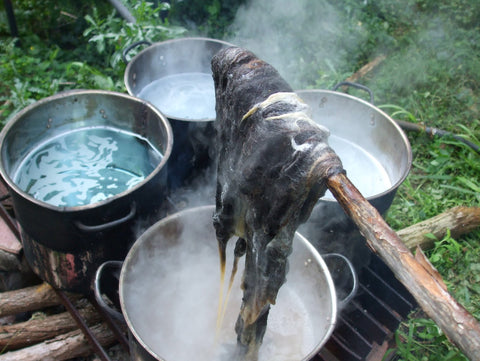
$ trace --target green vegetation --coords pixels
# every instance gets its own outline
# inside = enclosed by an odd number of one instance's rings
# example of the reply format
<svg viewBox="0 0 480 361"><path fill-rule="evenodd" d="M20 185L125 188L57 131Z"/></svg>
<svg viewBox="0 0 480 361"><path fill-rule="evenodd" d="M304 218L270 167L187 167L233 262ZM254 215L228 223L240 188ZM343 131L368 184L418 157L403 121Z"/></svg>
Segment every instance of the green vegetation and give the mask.
<svg viewBox="0 0 480 361"><path fill-rule="evenodd" d="M462 136L480 146L480 2L476 0L408 0L400 2L391 0L364 1L350 0L287 1L275 0L273 4L282 16L271 25L284 41L293 40L292 58L284 69L299 71L292 81L296 88L330 88L336 83L346 78L380 54L385 55L385 60L360 81L374 91L376 104L394 118L443 129ZM257 19L246 12L252 1L176 0L169 4L126 1L137 20L136 24L125 23L107 2L84 1L20 0L14 2L20 40L10 38L5 12L0 7L0 121L3 125L10 116L32 102L64 90L76 88L91 88L124 91L123 76L125 65L121 60L122 49L138 40L159 41L180 36L199 35L229 39L242 29L242 23L232 22L238 8L245 14L245 19ZM434 138L421 133L408 133L414 156L411 173L399 189L386 220L395 229L400 229L438 214L456 205L480 206L480 155L463 143L451 137ZM449 235L442 239L426 254L444 277L450 292L480 320L480 229L455 240ZM397 332L397 360L466 360L432 321L419 314L414 314ZM307 7L300 31L293 3ZM266 16L256 23L264 23L275 15L268 11ZM350 90L353 95L366 97L360 90ZM260 41L266 34L257 31L254 35Z"/></svg>
<svg viewBox="0 0 480 361"><path fill-rule="evenodd" d="M169 8L165 4L154 7L145 2L137 2L129 9L138 21L134 24L125 22L108 3L96 3L92 0L83 2L68 1L61 5L55 1L22 0L15 2L15 13L20 39L12 39L9 35L9 30L5 12L0 7L0 45L3 50L0 54L0 80L0 120L2 125L8 117L36 100L66 90L78 88L124 91L123 76L126 67L121 58L123 50L130 44L142 40L153 42L181 36L187 30L179 26L170 25L167 19L162 19L161 12ZM129 55L135 55L133 50Z"/></svg>

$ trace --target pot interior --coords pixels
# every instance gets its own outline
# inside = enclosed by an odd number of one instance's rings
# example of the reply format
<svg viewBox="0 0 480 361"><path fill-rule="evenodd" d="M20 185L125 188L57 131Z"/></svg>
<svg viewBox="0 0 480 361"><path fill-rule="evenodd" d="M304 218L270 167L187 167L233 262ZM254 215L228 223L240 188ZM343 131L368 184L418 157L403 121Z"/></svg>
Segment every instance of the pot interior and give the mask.
<svg viewBox="0 0 480 361"><path fill-rule="evenodd" d="M386 114L371 104L360 99L343 93L325 90L301 90L296 92L310 107L313 120L326 127L330 130L329 144L340 157L348 176L366 199L371 199L396 190L409 173L412 159L409 141L400 127ZM327 200L334 200L333 195L328 191L322 199Z"/></svg>
<svg viewBox="0 0 480 361"><path fill-rule="evenodd" d="M159 109L170 119L176 119L198 121L215 119L215 98L214 85L211 70L211 58L222 48L230 46L228 43L214 39L204 38L182 38L156 43L136 55L128 65L125 74L125 82L128 92L133 95L149 101Z"/></svg>
<svg viewBox="0 0 480 361"><path fill-rule="evenodd" d="M118 93L97 91L73 91L46 98L25 109L13 118L3 131L1 148L2 170L11 182L13 187L37 200L59 207L74 207L97 203L137 187L163 166L171 151L171 136L168 122L154 107L133 97Z"/></svg>
<svg viewBox="0 0 480 361"><path fill-rule="evenodd" d="M239 263L239 267L225 311L222 326L216 327L219 300L220 276L218 249L212 219L214 206L205 206L186 210L160 221L151 227L139 238L130 251L123 265L120 280L120 297L122 310L133 336L155 359L168 361L197 360L218 360L231 359L228 355L235 349L236 341L234 325L240 309L241 299L240 281L243 270L243 258ZM289 258L290 265L286 283L281 287L276 303L271 309L264 341L260 351L259 360L308 360L315 354L328 338L333 330L336 318L336 295L329 272L322 258L306 239L297 233L294 240L293 252ZM233 239L227 252L232 258L227 259L226 278L228 282L232 265L234 243Z"/></svg>

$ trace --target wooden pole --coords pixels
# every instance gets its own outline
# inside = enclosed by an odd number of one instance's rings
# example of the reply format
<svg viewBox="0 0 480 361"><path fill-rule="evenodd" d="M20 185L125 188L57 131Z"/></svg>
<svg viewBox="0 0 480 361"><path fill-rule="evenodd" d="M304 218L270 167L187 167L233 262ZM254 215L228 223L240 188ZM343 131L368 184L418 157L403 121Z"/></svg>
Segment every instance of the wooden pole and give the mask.
<svg viewBox="0 0 480 361"><path fill-rule="evenodd" d="M449 209L444 212L426 220L397 231L397 235L401 238L404 244L412 251L418 246L424 250L432 247L434 243L433 239L426 236L428 234L432 234L438 239L442 239L447 233L449 229L453 238L469 232L480 226L480 207L474 207L457 206Z"/></svg>
<svg viewBox="0 0 480 361"><path fill-rule="evenodd" d="M77 357L83 357L94 353L82 331L77 329L77 330L66 333L41 343L14 351L11 351L0 355L0 361L15 361L19 360L40 361L58 361L71 359ZM102 346L106 347L114 344L117 340L105 322L92 326L91 330Z"/></svg>
<svg viewBox="0 0 480 361"><path fill-rule="evenodd" d="M8 315L13 315L24 312L41 309L47 307L60 304L61 303L52 287L46 283L42 283L42 284L21 289L0 293L0 317Z"/></svg>
<svg viewBox="0 0 480 361"><path fill-rule="evenodd" d="M470 360L480 360L480 324L472 315L449 294L443 281L436 271L420 254L416 258L405 245L397 234L391 229L378 212L361 194L351 182L345 174L337 174L327 179L327 186L344 210L356 224L369 245L382 259L413 296L417 302L432 320L442 329L449 339L461 349Z"/></svg>
<svg viewBox="0 0 480 361"><path fill-rule="evenodd" d="M351 76L346 79L345 80L349 82L356 82L360 79L364 77L380 64L386 59L386 56L382 54L378 56L368 63L363 66L355 73Z"/></svg>

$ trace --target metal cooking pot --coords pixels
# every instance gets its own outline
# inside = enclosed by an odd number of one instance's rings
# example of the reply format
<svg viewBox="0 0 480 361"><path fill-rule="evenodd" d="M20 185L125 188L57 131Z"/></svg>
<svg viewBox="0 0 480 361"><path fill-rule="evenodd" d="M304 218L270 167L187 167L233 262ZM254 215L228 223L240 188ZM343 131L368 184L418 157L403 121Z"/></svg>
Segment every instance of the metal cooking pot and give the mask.
<svg viewBox="0 0 480 361"><path fill-rule="evenodd" d="M213 354L205 354L206 350L214 350L219 344L226 343L232 348L236 343L234 324L240 308L241 297L240 280L244 269L241 261L239 267L226 310L224 324L217 336L226 338L215 340L215 327L219 290L219 266L218 247L212 220L214 206L203 206L185 210L161 220L149 228L134 244L123 263L110 261L100 267L95 282L95 295L103 306L101 284L111 286L111 279L101 275L104 270L120 266L119 294L121 309L129 330L129 336L131 360L175 361L195 359L200 360L217 360ZM270 310L268 327L260 353L260 361L269 359L282 360L310 360L325 343L334 329L338 307L334 283L322 257L304 237L296 233L293 244L293 251L289 258L289 270L286 283L281 287L276 304ZM303 341L301 349L282 358L274 353L286 345L295 344ZM352 290L348 296L339 302L341 307L352 298L356 290L356 275L350 262L340 256L347 264L352 276ZM226 253L233 256L234 241ZM297 318L301 319L306 324L290 322ZM227 280L231 264L229 259L227 263ZM309 324L309 331L305 332L304 325ZM281 328L283 336L275 335ZM109 310L111 314L116 315L115 310ZM101 282L104 277L107 281Z"/></svg>
<svg viewBox="0 0 480 361"><path fill-rule="evenodd" d="M309 106L313 120L328 128L330 132L329 143L341 159L348 176L363 195L381 214L385 214L392 203L397 190L409 173L412 161L411 148L408 139L402 129L385 113L370 103L361 99L338 91L322 90L300 90L296 92ZM331 194L327 192L325 196L318 201L307 223L298 228L321 252L339 251L351 259L357 257L361 263L363 258L360 251L363 245L363 239L359 240L358 247L351 247L357 237L357 228ZM356 83L340 83L334 89L342 85L358 87L369 92L373 103L373 95L369 89Z"/></svg>
<svg viewBox="0 0 480 361"><path fill-rule="evenodd" d="M130 50L138 45L147 43L151 45L134 56L128 64L124 76L124 80L128 93L134 96L146 99L159 108L168 118L172 126L175 141L172 153L168 163L169 173L169 182L172 189L189 183L201 171L209 167L214 159L214 152L213 141L214 135L213 122L215 118L214 108L212 115L205 118L195 118L195 115L186 117L183 113L176 113L158 101L166 97L165 92L159 91L152 93L147 91L155 81L169 77L194 73L206 75L211 84L209 103L214 107L215 102L213 87L213 78L211 78L211 59L220 49L231 46L229 43L215 39L203 38L182 38L151 44L144 41L132 45L124 50L124 60ZM180 100L184 89L174 88L178 93L177 99L171 99L172 103ZM191 104L183 104L181 105L193 113L195 105ZM184 88L188 88L191 84L187 84Z"/></svg>
<svg viewBox="0 0 480 361"><path fill-rule="evenodd" d="M65 92L43 99L29 106L14 116L0 133L0 173L7 185L12 198L15 213L22 230L25 255L33 269L39 276L57 288L74 291L89 292L93 275L100 264L106 260L124 258L135 239L133 226L136 222L154 214L161 205L166 193L166 164L172 149L172 131L166 118L149 103L125 94L95 90L80 90ZM111 129L133 134L144 142L148 142L162 154L152 166L153 170L139 182L128 189L97 202L74 206L55 205L33 197L17 184L15 175L30 152L43 144L67 134L92 128ZM125 167L129 166L127 157Z"/></svg>

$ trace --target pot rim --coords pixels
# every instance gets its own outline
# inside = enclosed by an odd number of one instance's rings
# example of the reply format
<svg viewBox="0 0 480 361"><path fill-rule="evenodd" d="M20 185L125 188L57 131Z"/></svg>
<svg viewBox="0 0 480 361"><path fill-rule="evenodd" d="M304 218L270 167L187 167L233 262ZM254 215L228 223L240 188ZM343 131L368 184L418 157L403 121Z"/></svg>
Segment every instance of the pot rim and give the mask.
<svg viewBox="0 0 480 361"><path fill-rule="evenodd" d="M107 205L136 191L150 181L166 164L172 151L173 143L173 132L170 124L167 118L155 107L147 101L130 95L114 91L100 90L74 89L61 92L51 96L43 98L34 103L27 106L11 117L0 133L0 175L9 188L14 190L18 194L29 201L37 205L51 210L65 212L79 212L102 206ZM17 120L41 106L55 100L60 99L93 94L100 96L118 97L130 102L140 103L149 108L160 120L165 128L167 135L167 141L165 151L160 162L152 171L148 176L131 188L107 198L101 201L84 205L74 206L57 206L40 200L30 195L20 188L11 178L4 166L4 160L2 156L3 150L3 144L11 129Z"/></svg>
<svg viewBox="0 0 480 361"><path fill-rule="evenodd" d="M314 89L302 89L294 91L301 97L301 94L311 93L316 94L327 94L348 99L362 104L378 113L396 129L405 146L407 157L405 170L400 178L387 189L381 192L364 198L370 201L375 200L383 197L397 190L400 185L405 181L410 171L412 164L412 159L413 159L411 146L407 136L401 127L387 114L373 104L360 98L344 93L332 90ZM337 203L336 199L319 199L319 201L326 202Z"/></svg>
<svg viewBox="0 0 480 361"><path fill-rule="evenodd" d="M227 47L235 46L234 45L225 41L217 39L205 37L185 37L183 38L179 38L171 39L159 42L155 42L135 55L128 63L125 70L124 75L124 83L128 93L133 96L138 96L139 92L135 93L130 85L129 79L129 75L132 71L131 69L140 57L146 56L157 48L162 47L166 45L180 43L184 43L190 41L198 41L215 43L223 45ZM191 122L211 122L216 120L216 118L198 119L183 118L179 117L171 116L167 113L163 113L168 119L172 119L180 121Z"/></svg>
<svg viewBox="0 0 480 361"><path fill-rule="evenodd" d="M129 331L138 343L153 357L159 361L170 361L162 358L146 344L137 332L132 323L125 305L124 294L124 279L129 267L129 261L137 251L146 241L156 234L157 228L164 224L167 224L173 220L179 219L184 214L210 211L212 215L215 209L215 205L204 205L202 206L188 208L168 216L158 221L147 229L135 242L126 256L122 266L119 281L119 288L120 304L123 315ZM312 350L299 361L308 361L319 352L323 345L327 342L334 330L337 322L338 304L335 286L329 270L323 258L314 246L303 236L299 232L295 232L295 239L302 242L319 264L325 277L325 280L330 291L331 312L328 325L322 339L316 344Z"/></svg>

